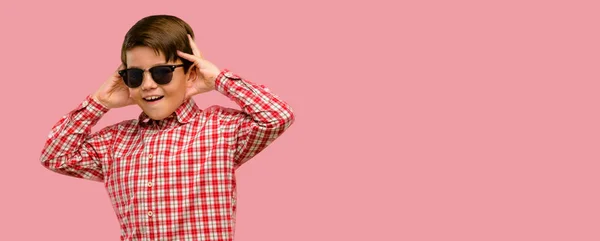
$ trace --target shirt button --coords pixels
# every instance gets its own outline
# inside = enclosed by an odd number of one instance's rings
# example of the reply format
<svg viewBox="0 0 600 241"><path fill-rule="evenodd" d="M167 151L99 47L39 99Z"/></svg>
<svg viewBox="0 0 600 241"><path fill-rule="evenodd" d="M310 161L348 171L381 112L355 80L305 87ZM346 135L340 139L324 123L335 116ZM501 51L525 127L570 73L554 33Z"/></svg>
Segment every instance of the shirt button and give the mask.
<svg viewBox="0 0 600 241"><path fill-rule="evenodd" d="M154 212L150 211L146 214L150 217L154 216L153 215L153 213Z"/></svg>
<svg viewBox="0 0 600 241"><path fill-rule="evenodd" d="M147 185L148 187L152 187L153 185L153 183L152 182L148 182Z"/></svg>
<svg viewBox="0 0 600 241"><path fill-rule="evenodd" d="M149 154L149 159L152 159L153 157L153 155L151 154Z"/></svg>

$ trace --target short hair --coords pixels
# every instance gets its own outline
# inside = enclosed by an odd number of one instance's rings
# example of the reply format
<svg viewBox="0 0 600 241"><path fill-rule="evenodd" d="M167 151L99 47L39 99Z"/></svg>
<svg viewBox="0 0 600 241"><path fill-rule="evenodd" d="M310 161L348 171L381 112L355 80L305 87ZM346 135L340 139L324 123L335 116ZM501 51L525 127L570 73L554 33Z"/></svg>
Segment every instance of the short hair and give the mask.
<svg viewBox="0 0 600 241"><path fill-rule="evenodd" d="M126 61L126 51L138 46L145 46L154 50L156 54L163 53L167 62L181 59L184 65L184 73L187 73L188 69L193 63L178 56L177 49L192 55L192 50L187 35L190 34L194 39L194 34L192 28L184 21L177 17L169 15L152 15L143 18L134 24L125 35L121 52L121 60L124 66L127 66Z"/></svg>

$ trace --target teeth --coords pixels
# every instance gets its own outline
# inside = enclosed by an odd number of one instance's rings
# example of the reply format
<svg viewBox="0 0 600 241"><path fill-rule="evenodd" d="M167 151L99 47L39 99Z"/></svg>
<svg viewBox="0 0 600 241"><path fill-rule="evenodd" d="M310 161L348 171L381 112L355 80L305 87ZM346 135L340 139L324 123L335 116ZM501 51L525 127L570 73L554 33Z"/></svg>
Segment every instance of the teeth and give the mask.
<svg viewBox="0 0 600 241"><path fill-rule="evenodd" d="M154 100L159 98L162 96L150 96L152 97L147 97L144 99L149 100Z"/></svg>

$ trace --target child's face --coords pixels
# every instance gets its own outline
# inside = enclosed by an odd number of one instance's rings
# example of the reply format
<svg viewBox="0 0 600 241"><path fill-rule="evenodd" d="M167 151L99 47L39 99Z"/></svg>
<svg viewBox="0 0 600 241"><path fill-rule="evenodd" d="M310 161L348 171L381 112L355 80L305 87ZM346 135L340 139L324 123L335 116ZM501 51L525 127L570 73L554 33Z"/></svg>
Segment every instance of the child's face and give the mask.
<svg viewBox="0 0 600 241"><path fill-rule="evenodd" d="M188 81L191 71L184 75L184 67L175 68L171 80L168 84L161 85L156 83L148 70L152 67L159 65L177 65L182 64L181 59L176 62L165 62L165 57L161 52L158 56L151 48L143 46L138 46L126 52L127 68L138 68L146 70L143 76L143 82L139 87L133 88L129 88L130 94L135 103L151 118L155 120L162 120L170 115L183 103L188 85L192 82ZM148 98L155 98L158 97L158 100L153 100Z"/></svg>

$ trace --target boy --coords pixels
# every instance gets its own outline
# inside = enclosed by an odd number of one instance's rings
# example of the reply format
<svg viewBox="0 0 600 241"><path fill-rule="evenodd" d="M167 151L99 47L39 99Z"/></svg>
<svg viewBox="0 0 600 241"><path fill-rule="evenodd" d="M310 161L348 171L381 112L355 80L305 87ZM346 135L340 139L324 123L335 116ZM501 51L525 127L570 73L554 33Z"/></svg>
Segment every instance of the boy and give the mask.
<svg viewBox="0 0 600 241"><path fill-rule="evenodd" d="M41 164L52 171L74 177L103 182L119 221L121 230L121 240L233 240L236 208L236 188L235 169L263 150L293 123L294 115L287 104L263 86L257 85L225 69L221 71L213 64L202 58L193 40L193 32L189 25L177 17L165 15L155 15L141 19L126 34L122 48L121 65L95 93L86 97L82 103L53 126L41 155ZM137 119L123 121L91 134L91 129L109 109L137 104L143 111ZM241 106L241 111L214 105L204 110L198 109L191 96L213 90L219 91Z"/></svg>

